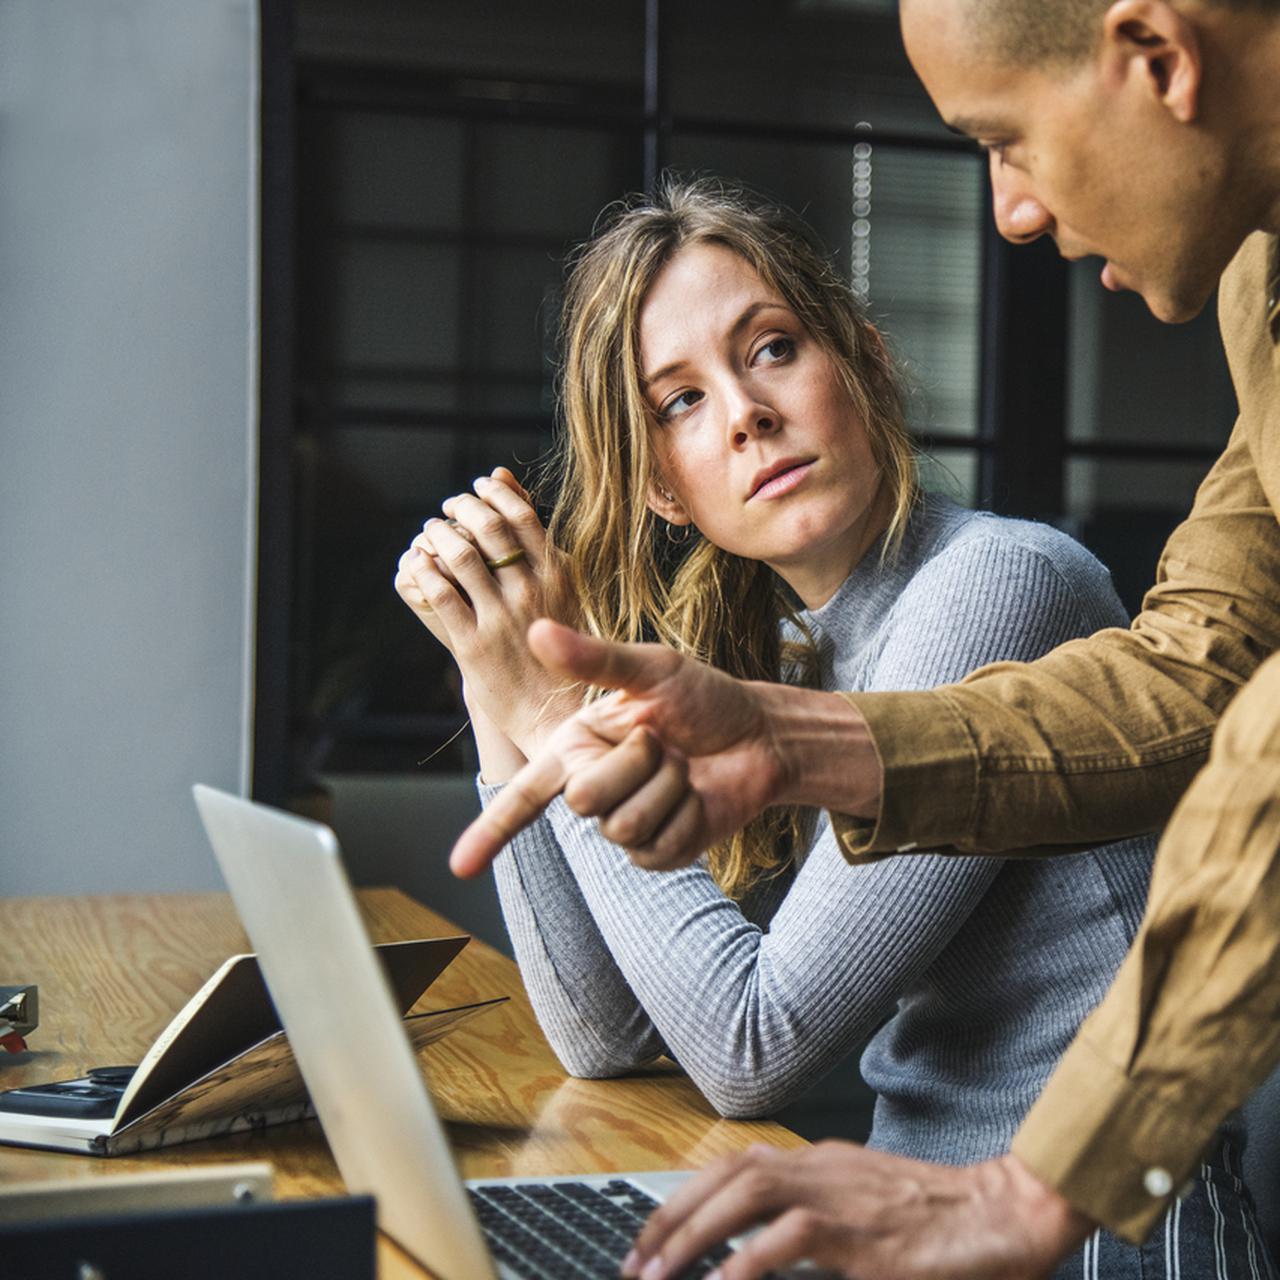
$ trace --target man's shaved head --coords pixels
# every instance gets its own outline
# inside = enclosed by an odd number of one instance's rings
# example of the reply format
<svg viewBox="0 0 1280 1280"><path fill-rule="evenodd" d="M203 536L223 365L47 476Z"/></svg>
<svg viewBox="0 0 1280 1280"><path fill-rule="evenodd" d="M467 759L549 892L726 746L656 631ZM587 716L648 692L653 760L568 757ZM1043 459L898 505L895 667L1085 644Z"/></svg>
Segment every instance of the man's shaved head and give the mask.
<svg viewBox="0 0 1280 1280"><path fill-rule="evenodd" d="M1280 117L1273 88L1280 58L1280 0L899 0L905 51L945 123L976 140L987 151L993 212L999 233L1019 244L1050 235L1065 258L1104 258L1101 282L1107 289L1139 292L1156 318L1173 323L1189 319L1204 306L1243 240L1254 230L1280 231L1280 163L1275 159Z"/></svg>
<svg viewBox="0 0 1280 1280"><path fill-rule="evenodd" d="M1114 0L964 0L968 27L976 39L1001 61L1017 66L1028 67L1054 63L1072 63L1082 61L1092 51L1101 32L1101 19ZM1280 10L1280 0L1203 0L1216 7Z"/></svg>
<svg viewBox="0 0 1280 1280"><path fill-rule="evenodd" d="M1054 62L1077 62L1091 52L1099 31L1099 20L1112 0L965 0L969 28L975 38L1001 61L1021 66L1034 66Z"/></svg>

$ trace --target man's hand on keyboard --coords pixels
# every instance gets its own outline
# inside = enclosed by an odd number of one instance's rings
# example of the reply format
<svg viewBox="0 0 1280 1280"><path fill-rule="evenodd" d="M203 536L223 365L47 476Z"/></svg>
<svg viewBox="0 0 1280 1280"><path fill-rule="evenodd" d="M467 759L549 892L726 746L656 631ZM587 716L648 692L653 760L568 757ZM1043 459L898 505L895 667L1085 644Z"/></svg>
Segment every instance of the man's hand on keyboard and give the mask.
<svg viewBox="0 0 1280 1280"><path fill-rule="evenodd" d="M1085 1239L1094 1226L1011 1155L963 1169L931 1165L875 1152L844 1142L824 1142L803 1150L784 1152L761 1146L711 1164L652 1214L624 1265L623 1276L655 1280L678 1275L684 1266L719 1242L765 1223L764 1227L718 1268L721 1280L750 1280L803 1260L863 1280L1039 1280Z"/></svg>

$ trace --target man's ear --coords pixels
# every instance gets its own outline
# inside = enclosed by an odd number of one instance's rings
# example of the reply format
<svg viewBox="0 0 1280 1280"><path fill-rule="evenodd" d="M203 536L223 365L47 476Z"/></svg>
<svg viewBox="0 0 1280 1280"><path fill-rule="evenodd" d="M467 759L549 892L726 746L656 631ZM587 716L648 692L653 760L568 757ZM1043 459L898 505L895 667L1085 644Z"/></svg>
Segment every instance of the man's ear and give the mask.
<svg viewBox="0 0 1280 1280"><path fill-rule="evenodd" d="M692 524L692 518L677 497L658 480L652 480L649 485L646 501L647 506L655 515L673 525L682 526Z"/></svg>
<svg viewBox="0 0 1280 1280"><path fill-rule="evenodd" d="M1203 80L1201 36L1194 22L1166 0L1117 0L1105 14L1102 56L1106 71L1120 78L1136 74L1149 93L1180 123L1192 123L1199 115L1199 93Z"/></svg>

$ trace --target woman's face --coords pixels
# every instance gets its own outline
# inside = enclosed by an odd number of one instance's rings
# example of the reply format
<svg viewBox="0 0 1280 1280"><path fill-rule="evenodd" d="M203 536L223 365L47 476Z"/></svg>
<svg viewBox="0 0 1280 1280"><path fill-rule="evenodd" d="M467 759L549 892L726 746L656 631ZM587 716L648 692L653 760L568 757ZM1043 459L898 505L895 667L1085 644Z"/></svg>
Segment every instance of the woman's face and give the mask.
<svg viewBox="0 0 1280 1280"><path fill-rule="evenodd" d="M667 263L650 288L640 310L641 380L654 420L651 436L661 475L648 504L661 517L677 524L692 522L713 543L732 554L764 561L791 585L810 608L826 602L883 529L888 518L866 430L830 357L746 261L724 246L704 243L685 246Z"/></svg>

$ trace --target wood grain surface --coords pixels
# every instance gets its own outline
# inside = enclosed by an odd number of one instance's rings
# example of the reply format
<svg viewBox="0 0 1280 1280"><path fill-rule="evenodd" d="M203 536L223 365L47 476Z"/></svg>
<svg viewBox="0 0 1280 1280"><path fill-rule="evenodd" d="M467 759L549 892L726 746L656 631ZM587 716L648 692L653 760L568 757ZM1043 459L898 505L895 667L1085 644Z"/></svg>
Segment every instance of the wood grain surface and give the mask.
<svg viewBox="0 0 1280 1280"><path fill-rule="evenodd" d="M426 1049L420 1057L464 1176L544 1175L601 1171L696 1168L711 1158L763 1141L788 1148L804 1141L776 1124L722 1120L672 1063L617 1080L589 1081L567 1078L540 1031L513 961L474 939L426 994L418 1009L440 1008L507 995L511 999ZM227 895L208 894L0 899L0 984L39 984L40 1024L25 1055L0 1054L0 1088L77 1077L92 1067L137 1063L169 1020L227 956L249 949ZM341 1194L343 1185L316 1122L305 1122L113 1160L0 1146L0 1183L100 1178L124 1172L268 1159L274 1166L277 1197ZM374 942L451 935L459 931L443 918L395 889L360 890L361 909ZM378 1248L381 1280L420 1280L426 1273L383 1237Z"/></svg>

